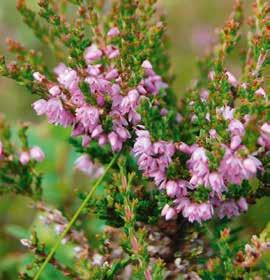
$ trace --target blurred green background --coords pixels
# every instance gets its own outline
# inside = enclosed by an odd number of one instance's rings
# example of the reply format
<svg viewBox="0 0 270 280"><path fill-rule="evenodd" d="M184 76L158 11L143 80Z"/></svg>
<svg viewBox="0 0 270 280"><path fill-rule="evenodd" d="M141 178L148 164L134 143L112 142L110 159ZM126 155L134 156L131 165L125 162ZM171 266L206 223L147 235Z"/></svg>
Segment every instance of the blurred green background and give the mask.
<svg viewBox="0 0 270 280"><path fill-rule="evenodd" d="M87 179L73 170L73 163L77 155L67 142L69 131L56 127L48 126L45 118L37 118L31 108L31 104L35 97L31 96L26 90L8 79L0 78L0 112L4 113L9 121L14 124L22 120L31 122L30 137L30 143L40 145L46 153L46 159L40 168L45 175L43 184L44 192L44 199L51 205L57 207L64 204L64 213L69 217L76 207L77 201L74 194L77 189L86 190L89 183ZM166 13L168 20L168 33L171 41L171 45L169 50L172 64L172 70L176 78L173 85L176 93L180 96L196 76L196 59L205 54L216 40L216 28L222 26L231 11L233 0L164 0L159 2L159 10ZM29 261L25 249L20 245L19 238L28 237L30 228L36 218L35 211L29 207L30 201L22 197L6 196L0 198L0 279L17 279L17 269L24 263ZM0 0L0 53L6 53L5 38L10 37L18 40L31 48L42 50L49 64L54 65L50 52L33 36L31 29L24 25L20 16L16 9L16 0ZM251 207L249 212L234 221L234 225L244 225L245 229L242 233L243 241L250 238L251 234L259 233L266 224L269 217L270 201L264 198L256 205ZM101 222L91 220L86 226L91 240L91 238L99 228ZM229 62L228 67L236 76L240 73L236 53ZM43 235L44 241L51 244L54 240L44 231ZM52 274L43 279L61 279L59 275ZM246 13L250 11L251 0L246 1ZM34 8L37 0L28 1Z"/></svg>

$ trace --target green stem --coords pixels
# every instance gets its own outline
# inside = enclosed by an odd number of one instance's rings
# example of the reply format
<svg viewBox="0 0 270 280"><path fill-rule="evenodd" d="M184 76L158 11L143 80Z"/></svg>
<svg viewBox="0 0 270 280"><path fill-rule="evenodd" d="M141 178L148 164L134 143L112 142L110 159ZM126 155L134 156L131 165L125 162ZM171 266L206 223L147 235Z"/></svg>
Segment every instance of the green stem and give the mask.
<svg viewBox="0 0 270 280"><path fill-rule="evenodd" d="M79 216L81 212L86 206L90 199L91 199L97 188L101 183L109 170L117 159L119 155L119 154L115 155L105 170L104 174L100 177L90 191L87 196L82 203L75 213L65 229L55 243L50 252L41 266L38 271L34 278L34 280L38 280L44 270L46 266L50 261L60 244L63 239L67 234Z"/></svg>

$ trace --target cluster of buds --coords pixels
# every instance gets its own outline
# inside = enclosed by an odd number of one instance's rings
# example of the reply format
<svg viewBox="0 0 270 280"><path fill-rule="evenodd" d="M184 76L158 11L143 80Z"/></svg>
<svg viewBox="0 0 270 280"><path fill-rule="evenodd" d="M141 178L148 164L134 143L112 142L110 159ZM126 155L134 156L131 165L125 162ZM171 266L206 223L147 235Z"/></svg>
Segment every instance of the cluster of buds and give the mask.
<svg viewBox="0 0 270 280"><path fill-rule="evenodd" d="M41 148L37 146L33 146L29 151L22 151L19 156L19 160L22 165L27 165L31 159L32 160L39 162L43 161L45 157L44 153L41 149Z"/></svg>

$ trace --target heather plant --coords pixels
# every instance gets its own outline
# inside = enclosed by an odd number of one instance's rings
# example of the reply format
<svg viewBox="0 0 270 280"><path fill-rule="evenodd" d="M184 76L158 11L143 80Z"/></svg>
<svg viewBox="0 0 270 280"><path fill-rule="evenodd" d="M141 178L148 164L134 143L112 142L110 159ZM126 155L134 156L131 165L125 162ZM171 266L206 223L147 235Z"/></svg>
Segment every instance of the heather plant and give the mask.
<svg viewBox="0 0 270 280"><path fill-rule="evenodd" d="M15 56L15 60L0 56L0 75L13 79L36 97L32 107L38 116L45 117L51 125L61 126L70 132L69 143L79 155L74 164L75 168L87 176L89 184L88 192L75 192L80 202L76 208L66 209L63 205L56 208L47 204L42 195L42 175L38 168L39 162L46 161L46 154L37 146L30 146L27 135L28 123L19 125L16 140L3 117L0 122L0 192L27 196L37 214L29 236L20 241L29 250L31 258L19 274L20 279L264 279L270 276L269 257L269 225L258 237L254 235L246 246L240 239L241 229L232 224L231 220L245 212L260 198L269 196L270 128L269 85L266 78L270 60L270 6L268 1L258 0L254 2L252 14L245 32L240 28L245 23L241 0L236 0L231 15L219 33L219 41L210 53L198 62L199 74L180 100L171 87L173 79L171 72L165 18L156 9L156 0L89 1L85 0L39 0L37 11L29 8L25 0L18 0L17 8L23 19L57 62L54 68L47 64L40 51L30 50L11 38L7 40L8 50ZM242 44L246 45L241 52L241 75L237 78L228 67L227 59ZM104 222L104 226L91 243L85 224L95 217ZM55 241L48 245L44 240L44 231Z"/></svg>

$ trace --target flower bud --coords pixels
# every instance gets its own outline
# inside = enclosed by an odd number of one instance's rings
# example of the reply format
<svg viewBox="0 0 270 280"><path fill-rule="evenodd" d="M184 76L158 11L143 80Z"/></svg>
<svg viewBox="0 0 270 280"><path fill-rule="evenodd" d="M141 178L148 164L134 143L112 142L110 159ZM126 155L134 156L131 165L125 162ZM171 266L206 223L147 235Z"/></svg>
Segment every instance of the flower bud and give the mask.
<svg viewBox="0 0 270 280"><path fill-rule="evenodd" d="M39 162L44 160L45 156L43 152L40 147L36 146L32 148L31 147L30 153L31 159L35 160Z"/></svg>
<svg viewBox="0 0 270 280"><path fill-rule="evenodd" d="M30 160L30 156L28 152L21 152L20 157L19 155L19 160L22 165L26 165L28 164Z"/></svg>

